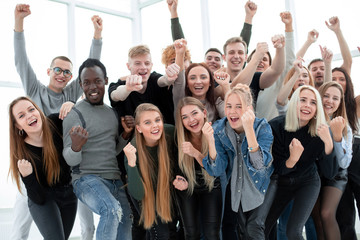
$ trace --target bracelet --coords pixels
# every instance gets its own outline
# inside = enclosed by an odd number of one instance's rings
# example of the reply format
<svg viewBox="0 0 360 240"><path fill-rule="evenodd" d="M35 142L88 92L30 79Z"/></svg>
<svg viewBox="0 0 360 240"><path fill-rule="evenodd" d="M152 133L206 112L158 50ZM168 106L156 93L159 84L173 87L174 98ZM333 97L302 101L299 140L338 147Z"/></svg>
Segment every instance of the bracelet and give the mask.
<svg viewBox="0 0 360 240"><path fill-rule="evenodd" d="M256 151L254 150L258 150L259 146L258 144L256 147L248 147L248 151L251 152Z"/></svg>

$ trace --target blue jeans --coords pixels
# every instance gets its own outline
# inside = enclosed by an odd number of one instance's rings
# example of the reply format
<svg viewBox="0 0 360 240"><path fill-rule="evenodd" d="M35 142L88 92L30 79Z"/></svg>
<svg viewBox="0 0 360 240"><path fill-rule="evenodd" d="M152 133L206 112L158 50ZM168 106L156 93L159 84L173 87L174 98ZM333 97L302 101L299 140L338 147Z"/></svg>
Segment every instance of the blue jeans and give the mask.
<svg viewBox="0 0 360 240"><path fill-rule="evenodd" d="M97 227L96 236L96 240L126 240L131 239L131 224L132 220L130 207L124 190L122 181L120 179L116 180L109 180L93 175L85 175L73 182L74 190L77 197L94 212L101 216Z"/></svg>

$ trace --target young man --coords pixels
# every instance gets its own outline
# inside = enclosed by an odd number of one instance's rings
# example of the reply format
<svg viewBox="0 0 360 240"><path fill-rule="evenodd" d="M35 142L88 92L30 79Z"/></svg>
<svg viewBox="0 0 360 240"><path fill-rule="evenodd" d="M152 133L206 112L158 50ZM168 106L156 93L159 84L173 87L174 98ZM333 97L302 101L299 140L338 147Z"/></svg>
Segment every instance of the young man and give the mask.
<svg viewBox="0 0 360 240"><path fill-rule="evenodd" d="M53 113L59 113L59 117L63 119L71 109L74 104L83 92L76 80L69 83L72 77L72 63L67 57L61 56L55 57L47 70L49 77L49 85L45 86L38 80L35 73L32 68L26 53L24 31L23 26L24 22L24 18L31 14L30 6L25 4L18 4L15 9L14 13L15 17L14 42L15 65L20 76L26 95L33 99L46 115ZM14 222L11 235L11 239L16 240L23 240L28 238L32 220L27 204L27 196L19 194L16 199L14 210ZM94 37L90 52L90 57L100 59L102 42L101 35L103 27L102 20L99 16L92 16L92 20L94 27ZM82 212L90 212L85 208L84 210L79 203L80 220L82 231L82 239L87 240L92 239L94 230L92 215L83 216ZM27 193L24 189L23 193Z"/></svg>
<svg viewBox="0 0 360 240"><path fill-rule="evenodd" d="M64 141L64 146L63 155L66 161L72 168L72 181L75 193L78 198L94 212L100 216L100 220L97 228L96 239L106 240L121 239L127 240L131 238L131 210L125 192L124 185L120 177L120 173L116 156L120 153L127 142L120 137L118 131L119 123L116 114L112 108L103 103L103 99L105 91L105 86L108 82L105 66L98 59L88 59L80 66L79 73L79 81L85 95L85 99L77 103L73 109L63 121Z"/></svg>

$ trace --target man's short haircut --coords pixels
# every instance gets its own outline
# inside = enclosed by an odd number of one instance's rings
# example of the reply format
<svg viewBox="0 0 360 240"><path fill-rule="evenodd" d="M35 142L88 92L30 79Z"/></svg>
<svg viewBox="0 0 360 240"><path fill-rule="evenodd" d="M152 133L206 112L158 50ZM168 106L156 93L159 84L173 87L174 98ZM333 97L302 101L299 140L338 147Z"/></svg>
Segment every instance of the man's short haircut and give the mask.
<svg viewBox="0 0 360 240"><path fill-rule="evenodd" d="M319 58L315 58L317 59L313 59L308 65L308 69L311 71L310 67L311 65L312 64L316 62L324 62L323 59Z"/></svg>
<svg viewBox="0 0 360 240"><path fill-rule="evenodd" d="M247 51L247 46L246 42L241 38L243 37L233 37L229 39L225 42L225 43L223 47L224 55L226 55L226 49L229 44L236 43L242 43L244 45L245 49L245 54Z"/></svg>
<svg viewBox="0 0 360 240"><path fill-rule="evenodd" d="M83 62L79 69L79 73L78 77L79 79L79 83L81 83L81 74L84 68L91 68L97 66L101 69L104 75L104 79L107 79L107 74L105 66L99 61L101 60L89 58Z"/></svg>
<svg viewBox="0 0 360 240"><path fill-rule="evenodd" d="M222 56L223 55L221 51L217 48L209 48L205 53L205 57L207 54L207 53L212 52L216 52L220 54Z"/></svg>
<svg viewBox="0 0 360 240"><path fill-rule="evenodd" d="M54 58L51 62L50 68L52 68L54 65L55 60L59 59L70 63L72 68L73 65L71 61L68 57L64 56L58 56Z"/></svg>
<svg viewBox="0 0 360 240"><path fill-rule="evenodd" d="M146 45L139 45L135 46L129 49L128 56L129 61L132 58L139 56L144 56L142 55L150 54L150 50L148 46Z"/></svg>

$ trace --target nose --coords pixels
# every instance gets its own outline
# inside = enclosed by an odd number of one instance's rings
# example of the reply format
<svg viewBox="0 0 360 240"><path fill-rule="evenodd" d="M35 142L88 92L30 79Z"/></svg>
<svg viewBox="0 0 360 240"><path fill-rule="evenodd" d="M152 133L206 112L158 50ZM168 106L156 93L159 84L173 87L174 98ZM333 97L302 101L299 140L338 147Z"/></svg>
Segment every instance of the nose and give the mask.
<svg viewBox="0 0 360 240"><path fill-rule="evenodd" d="M95 83L91 83L89 87L89 89L96 89L97 87Z"/></svg>

